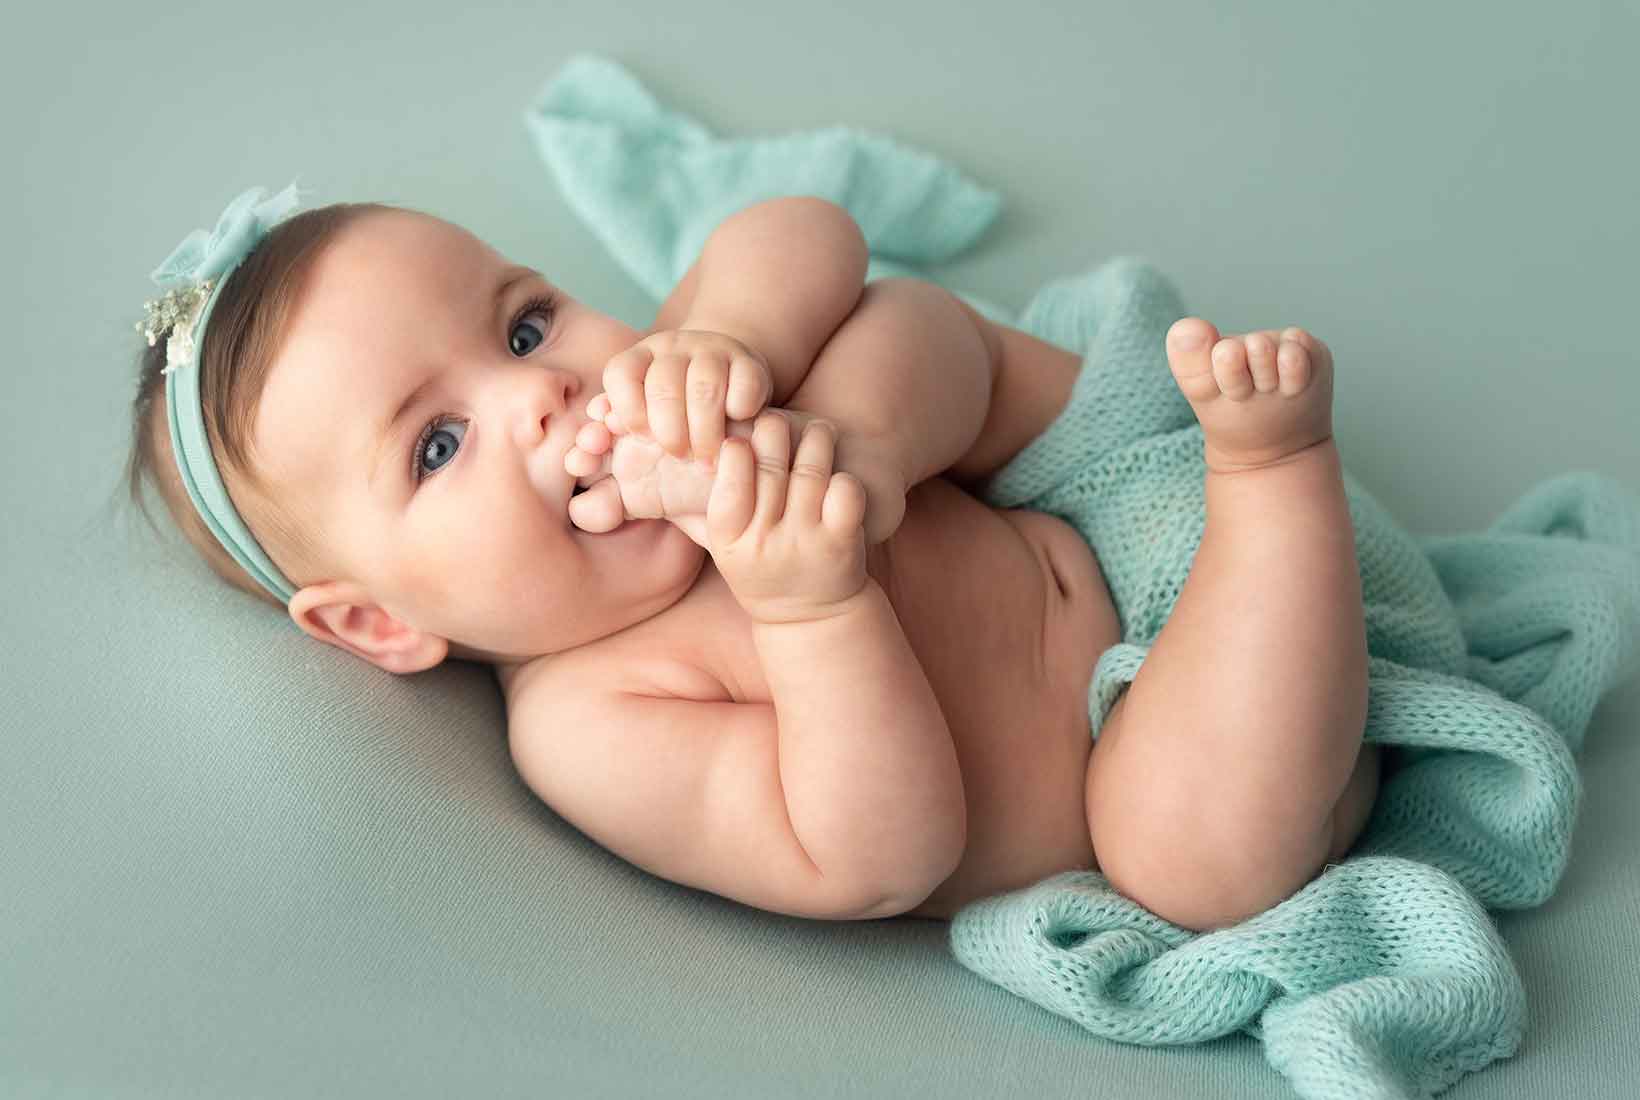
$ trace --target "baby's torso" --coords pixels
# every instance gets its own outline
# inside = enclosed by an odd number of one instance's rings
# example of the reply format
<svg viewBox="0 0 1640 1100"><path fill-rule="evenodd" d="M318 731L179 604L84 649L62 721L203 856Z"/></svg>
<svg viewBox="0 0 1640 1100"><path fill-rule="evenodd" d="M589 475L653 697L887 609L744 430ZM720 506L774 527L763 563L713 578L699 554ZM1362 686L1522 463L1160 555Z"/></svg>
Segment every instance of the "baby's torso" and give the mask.
<svg viewBox="0 0 1640 1100"><path fill-rule="evenodd" d="M944 479L931 479L908 493L905 519L895 535L868 554L868 572L883 587L942 707L960 763L967 813L967 848L958 869L912 915L947 919L971 899L1027 885L1059 871L1095 867L1084 800L1086 766L1092 749L1086 692L1099 654L1120 640L1117 617L1093 554L1072 526L1043 512L994 510ZM619 664L628 683L638 677L662 693L705 701L772 702L745 613L708 558L699 580L682 600L640 627L624 632L604 657Z"/></svg>
<svg viewBox="0 0 1640 1100"><path fill-rule="evenodd" d="M956 871L910 915L945 918L975 898L1029 885L1058 871L1095 867L1085 805L1086 769L1092 746L1086 695L1099 654L1120 640L1119 622L1094 556L1075 529L1055 516L1024 510L996 511L942 478L919 484L908 497L906 518L872 572L889 597L947 718L962 772L968 820L968 846Z"/></svg>

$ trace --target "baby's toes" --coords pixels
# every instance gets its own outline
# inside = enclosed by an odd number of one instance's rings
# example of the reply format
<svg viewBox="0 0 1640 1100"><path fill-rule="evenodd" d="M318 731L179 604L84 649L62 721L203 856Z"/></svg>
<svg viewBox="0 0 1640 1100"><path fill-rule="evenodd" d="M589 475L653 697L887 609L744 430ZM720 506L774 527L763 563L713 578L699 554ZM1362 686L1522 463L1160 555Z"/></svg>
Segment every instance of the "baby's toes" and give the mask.
<svg viewBox="0 0 1640 1100"><path fill-rule="evenodd" d="M1244 340L1247 350L1248 363L1255 391L1259 393L1274 393L1279 387L1277 356L1279 345L1278 335L1272 331L1260 331L1247 334Z"/></svg>
<svg viewBox="0 0 1640 1100"><path fill-rule="evenodd" d="M563 462L566 472L577 478L587 477L596 472L601 464L601 459L575 446L573 446L565 453Z"/></svg>
<svg viewBox="0 0 1640 1100"><path fill-rule="evenodd" d="M576 477L584 477L604 471L610 460L609 456L613 443L613 437L602 425L594 421L583 425L578 429L574 442L566 451L563 460L565 470Z"/></svg>
<svg viewBox="0 0 1640 1100"><path fill-rule="evenodd" d="M578 429L574 441L574 447L591 455L600 455L606 453L613 444L614 435L606 424L590 420Z"/></svg>
<svg viewBox="0 0 1640 1100"><path fill-rule="evenodd" d="M1191 401L1209 401L1217 398L1220 389L1214 379L1210 351L1218 336L1217 330L1211 323L1197 317L1186 317L1174 323L1166 335L1165 344L1170 366L1182 393Z"/></svg>
<svg viewBox="0 0 1640 1100"><path fill-rule="evenodd" d="M1228 337L1217 342L1212 349L1213 374L1220 390L1232 401L1245 401L1256 391L1248 364L1250 348L1245 343L1250 338Z"/></svg>
<svg viewBox="0 0 1640 1100"><path fill-rule="evenodd" d="M576 527L589 533L600 534L615 530L624 523L625 511L619 484L612 476L601 480L580 494L572 496L567 509L570 520Z"/></svg>
<svg viewBox="0 0 1640 1100"><path fill-rule="evenodd" d="M1295 339L1283 339L1277 355L1280 379L1280 392L1287 396L1294 396L1303 392L1309 385L1313 377L1314 369L1311 354L1304 344Z"/></svg>
<svg viewBox="0 0 1640 1100"><path fill-rule="evenodd" d="M591 422L600 423L613 435L626 434L627 430L619 414L614 411L612 402L606 392L600 392L587 403L586 411Z"/></svg>
<svg viewBox="0 0 1640 1100"><path fill-rule="evenodd" d="M1321 340L1306 330L1295 326L1283 330L1283 338L1295 340L1301 344L1309 354L1313 368L1319 372L1331 368L1332 360L1330 348Z"/></svg>

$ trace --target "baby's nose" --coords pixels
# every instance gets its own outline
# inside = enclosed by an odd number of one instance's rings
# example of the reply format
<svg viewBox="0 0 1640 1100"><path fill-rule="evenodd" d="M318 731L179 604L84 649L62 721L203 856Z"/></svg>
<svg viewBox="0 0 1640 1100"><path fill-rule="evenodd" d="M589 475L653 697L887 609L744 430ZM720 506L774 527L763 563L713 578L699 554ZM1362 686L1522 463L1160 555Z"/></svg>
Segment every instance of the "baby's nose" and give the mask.
<svg viewBox="0 0 1640 1100"><path fill-rule="evenodd" d="M550 431L553 420L565 417L570 411L578 384L573 374L567 371L551 371L544 385L540 379L535 379L531 393L521 398L515 394L513 399L521 400L524 406L519 429L538 438L544 438Z"/></svg>

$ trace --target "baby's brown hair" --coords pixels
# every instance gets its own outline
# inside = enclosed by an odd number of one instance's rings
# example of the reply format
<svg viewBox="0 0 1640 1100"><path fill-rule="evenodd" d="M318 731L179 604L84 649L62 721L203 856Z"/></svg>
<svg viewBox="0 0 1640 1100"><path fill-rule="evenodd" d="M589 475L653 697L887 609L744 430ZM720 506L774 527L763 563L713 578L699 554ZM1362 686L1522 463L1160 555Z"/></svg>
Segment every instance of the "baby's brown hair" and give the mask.
<svg viewBox="0 0 1640 1100"><path fill-rule="evenodd" d="M312 263L341 230L367 212L398 209L381 203L337 203L297 213L273 227L228 277L213 308L200 350L200 387L204 424L224 484L237 511L267 553L294 584L319 564L319 545L301 518L280 507L255 465L251 443L256 411L286 330L288 318ZM198 515L182 483L172 448L165 397L166 329L151 347L145 345L139 355L131 447L125 473L126 489L154 532L159 532L142 496L143 480L153 482L174 522L211 569L226 582L284 611L284 605L250 576L221 546Z"/></svg>

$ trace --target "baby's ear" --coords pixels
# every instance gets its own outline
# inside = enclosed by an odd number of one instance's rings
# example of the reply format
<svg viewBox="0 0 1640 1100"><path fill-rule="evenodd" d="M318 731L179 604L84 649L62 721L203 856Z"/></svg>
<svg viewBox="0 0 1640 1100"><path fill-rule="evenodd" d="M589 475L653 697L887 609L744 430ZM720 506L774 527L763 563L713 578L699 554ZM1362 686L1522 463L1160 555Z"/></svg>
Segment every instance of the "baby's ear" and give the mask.
<svg viewBox="0 0 1640 1100"><path fill-rule="evenodd" d="M351 653L393 674L408 675L436 666L446 658L450 646L446 639L417 629L397 619L370 600L367 592L353 582L333 581L304 587L293 596L288 606L290 616L303 631L313 637Z"/></svg>

